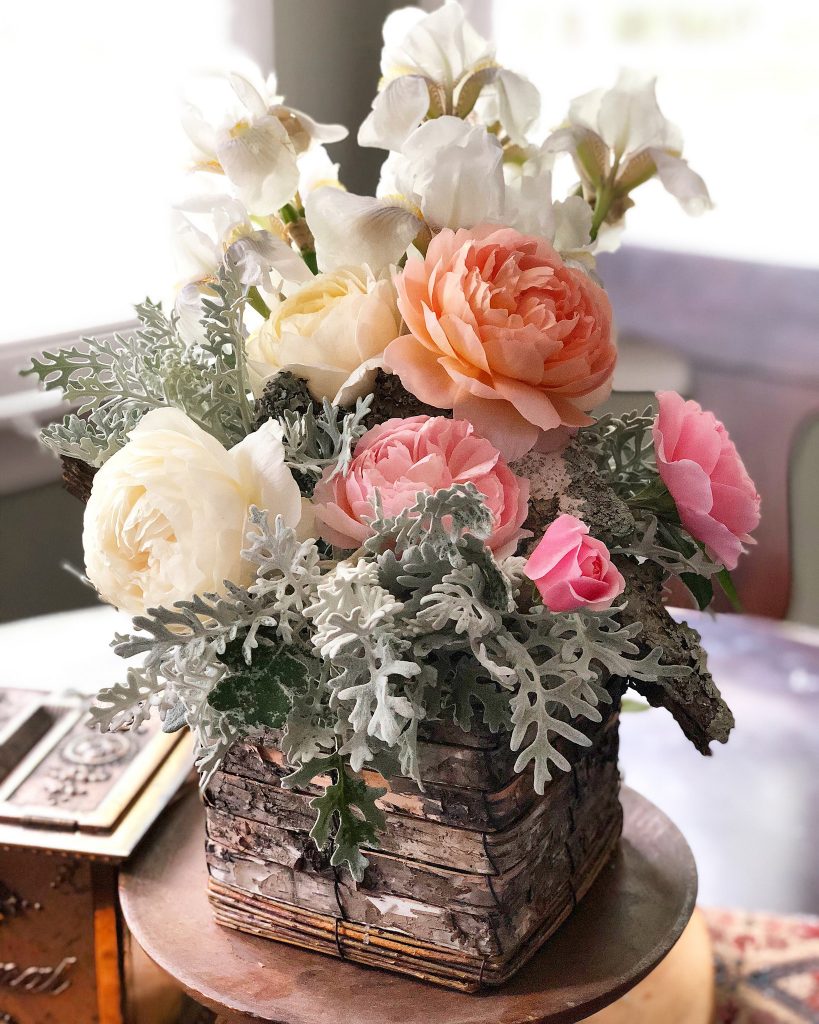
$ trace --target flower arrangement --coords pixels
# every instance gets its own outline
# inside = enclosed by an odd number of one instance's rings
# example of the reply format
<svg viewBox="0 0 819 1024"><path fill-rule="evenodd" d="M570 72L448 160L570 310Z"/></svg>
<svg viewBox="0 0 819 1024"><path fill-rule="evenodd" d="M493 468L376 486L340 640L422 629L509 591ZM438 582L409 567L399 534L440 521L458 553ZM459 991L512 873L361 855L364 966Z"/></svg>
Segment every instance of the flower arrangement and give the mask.
<svg viewBox="0 0 819 1024"><path fill-rule="evenodd" d="M614 243L639 187L655 176L689 213L709 207L706 186L681 157L681 138L657 108L653 83L624 74L613 88L574 99L564 124L538 140L539 97L530 81L501 66L452 0L430 14L408 7L386 19L380 88L358 142L388 151L374 198L346 192L322 144L347 134L284 105L271 79L232 74L224 119L212 124L191 108L186 117L201 194L175 211L186 270L169 313L149 301L139 307L137 333L44 354L29 368L47 388L61 388L73 411L42 434L88 496L83 537L88 579L103 599L133 615L133 630L112 643L129 666L124 681L100 692L91 715L101 729L134 728L156 711L167 731L192 728L205 781L236 739L276 730L293 786L328 777L312 836L359 879L367 863L361 847L377 845L381 815L362 769L401 773L421 784L417 759L418 730L436 719L502 731L539 793L568 763L557 740L588 745L584 730L623 683L670 709L700 751L726 738L733 722L707 672L695 631L668 618L661 605L662 584L677 575L705 608L717 582L732 592L729 574L759 519L759 498L723 425L693 402L662 392L657 415L591 416L609 394L616 357L610 303L595 270L595 252ZM552 166L570 158L579 182L564 199L552 199Z"/></svg>

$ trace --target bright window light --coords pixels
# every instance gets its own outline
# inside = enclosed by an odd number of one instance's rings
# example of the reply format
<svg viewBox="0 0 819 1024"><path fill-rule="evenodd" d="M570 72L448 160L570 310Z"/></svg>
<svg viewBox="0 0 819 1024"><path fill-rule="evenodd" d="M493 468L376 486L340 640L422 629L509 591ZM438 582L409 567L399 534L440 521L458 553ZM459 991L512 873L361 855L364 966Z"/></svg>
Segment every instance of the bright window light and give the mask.
<svg viewBox="0 0 819 1024"><path fill-rule="evenodd" d="M171 203L180 197L187 149L179 121L182 87L193 73L231 65L235 52L232 46L240 6L230 0L142 0L138 3L113 3L109 0L30 0L3 5L0 15L0 87L3 97L2 128L5 154L2 162L3 229L2 264L4 307L0 325L0 341L15 341L132 319L134 303L146 297L162 298L173 284L168 214ZM258 35L262 61L273 47L262 26ZM247 15L261 6L247 1Z"/></svg>
<svg viewBox="0 0 819 1024"><path fill-rule="evenodd" d="M700 218L688 219L654 181L639 190L636 208L628 214L626 242L772 263L817 266L816 234L809 227L815 206L813 176L819 164L819 62L815 53L819 34L819 6L809 0L595 0L493 0L493 25L500 62L531 77L544 93L543 130L556 126L565 115L567 100L599 86L611 86L621 66L658 75L658 99L664 114L682 128L686 157L707 182L717 208Z"/></svg>

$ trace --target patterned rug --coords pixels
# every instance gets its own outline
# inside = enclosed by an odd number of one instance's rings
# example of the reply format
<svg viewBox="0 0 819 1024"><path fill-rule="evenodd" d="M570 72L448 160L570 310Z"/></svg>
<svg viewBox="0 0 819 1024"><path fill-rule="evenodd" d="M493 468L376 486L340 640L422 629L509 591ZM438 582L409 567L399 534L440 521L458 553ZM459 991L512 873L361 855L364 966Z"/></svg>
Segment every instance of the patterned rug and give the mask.
<svg viewBox="0 0 819 1024"><path fill-rule="evenodd" d="M713 942L716 964L717 1006L716 1024L819 1024L819 918L781 916L711 909L705 911Z"/></svg>

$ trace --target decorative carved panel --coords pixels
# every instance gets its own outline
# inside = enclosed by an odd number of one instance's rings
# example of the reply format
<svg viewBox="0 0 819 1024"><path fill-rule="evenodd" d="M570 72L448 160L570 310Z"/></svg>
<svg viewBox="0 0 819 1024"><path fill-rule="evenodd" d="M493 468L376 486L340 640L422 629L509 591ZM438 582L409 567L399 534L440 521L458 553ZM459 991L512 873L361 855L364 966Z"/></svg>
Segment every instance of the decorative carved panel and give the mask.
<svg viewBox="0 0 819 1024"><path fill-rule="evenodd" d="M123 1024L124 1006L134 1004L133 993L123 992L127 955L118 908L117 887L118 864L127 857L187 774L190 764L189 752L176 736L165 736L156 721L133 733L100 734L87 726L87 710L81 701L0 687L0 1024ZM129 1024L167 1024L170 1018L151 1009L149 1015L129 1013ZM158 991L157 978L149 977L150 992Z"/></svg>

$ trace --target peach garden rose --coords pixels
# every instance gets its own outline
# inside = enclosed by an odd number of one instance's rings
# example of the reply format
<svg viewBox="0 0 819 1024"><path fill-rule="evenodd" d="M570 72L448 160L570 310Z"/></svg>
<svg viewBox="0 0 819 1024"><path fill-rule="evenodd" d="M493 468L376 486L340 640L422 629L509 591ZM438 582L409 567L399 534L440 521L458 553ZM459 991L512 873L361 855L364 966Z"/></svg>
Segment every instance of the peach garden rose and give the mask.
<svg viewBox="0 0 819 1024"><path fill-rule="evenodd" d="M347 473L331 476L326 472L314 491L315 513L320 535L330 543L342 548L357 548L373 533L370 522L375 516L374 503L377 493L385 516L394 516L414 504L419 492L433 493L457 483L471 483L483 494L494 521L494 531L487 543L499 558L512 554L519 540L529 533L521 528L528 514L529 481L515 476L492 443L477 434L469 422L441 417L418 416L392 419L374 427L359 439Z"/></svg>
<svg viewBox="0 0 819 1024"><path fill-rule="evenodd" d="M582 426L592 421L586 414L609 395L616 354L612 336L611 308L605 292L584 272L566 264L546 239L524 235L510 228L483 225L470 230L443 230L433 239L423 260L409 260L397 280L398 306L409 331L386 347L385 364L418 399L438 408L452 409L456 418L468 420L511 461L534 447L543 432L562 426Z"/></svg>

